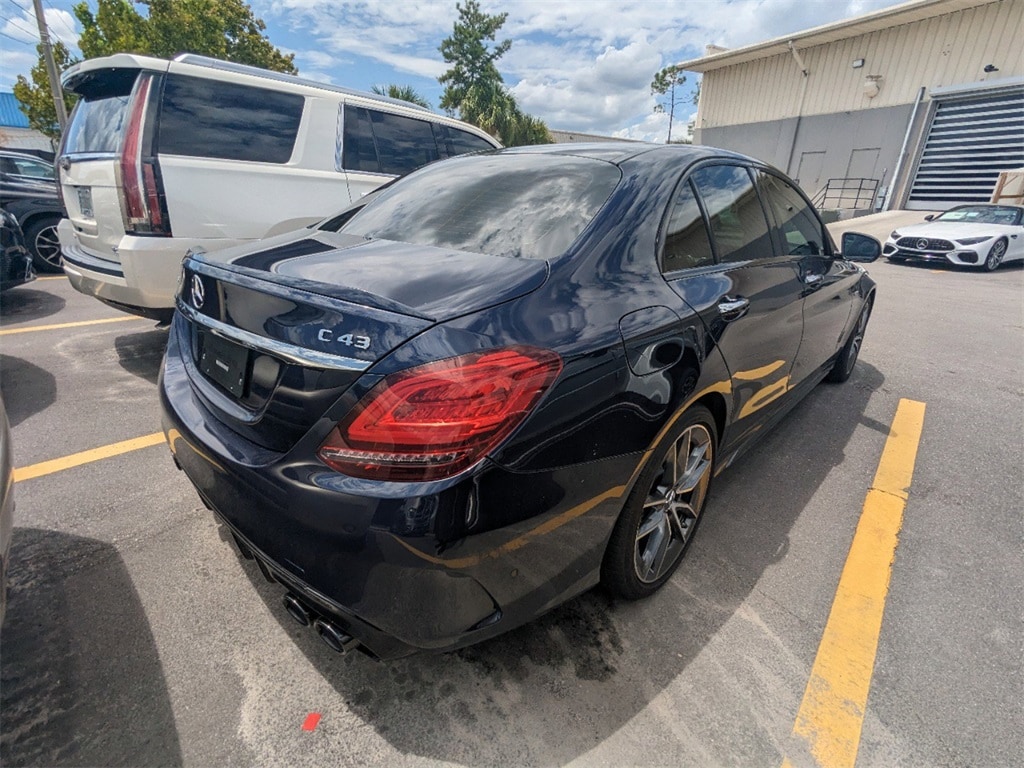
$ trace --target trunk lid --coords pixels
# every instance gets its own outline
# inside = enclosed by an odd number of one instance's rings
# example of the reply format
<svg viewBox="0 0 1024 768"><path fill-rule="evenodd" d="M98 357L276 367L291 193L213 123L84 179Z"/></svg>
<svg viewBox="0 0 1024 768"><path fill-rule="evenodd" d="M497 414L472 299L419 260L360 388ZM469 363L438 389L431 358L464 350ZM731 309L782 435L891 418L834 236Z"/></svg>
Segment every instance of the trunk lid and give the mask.
<svg viewBox="0 0 1024 768"><path fill-rule="evenodd" d="M270 450L285 451L296 442L364 371L409 339L437 323L520 297L542 285L547 275L547 262L476 254L314 230L307 230L262 241L259 251L247 246L186 257L178 305L186 367L193 384L219 419L246 438Z"/></svg>

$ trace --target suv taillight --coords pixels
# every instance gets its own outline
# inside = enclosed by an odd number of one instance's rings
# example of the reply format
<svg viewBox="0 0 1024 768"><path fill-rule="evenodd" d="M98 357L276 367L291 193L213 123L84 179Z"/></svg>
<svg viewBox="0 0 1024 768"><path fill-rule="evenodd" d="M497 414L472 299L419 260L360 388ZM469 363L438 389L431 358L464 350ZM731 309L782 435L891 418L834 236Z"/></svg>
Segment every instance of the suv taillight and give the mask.
<svg viewBox="0 0 1024 768"><path fill-rule="evenodd" d="M318 456L325 464L347 475L376 480L415 482L447 478L479 462L523 421L563 368L560 357L552 352L529 347L512 347L465 355L419 366L387 377L372 388L328 436L318 450Z"/></svg>
<svg viewBox="0 0 1024 768"><path fill-rule="evenodd" d="M151 100L151 90L156 79L153 74L142 73L133 92L128 122L120 158L120 167L123 192L123 210L124 226L126 234L162 236L170 236L171 232L158 160L152 150L152 131L145 131Z"/></svg>

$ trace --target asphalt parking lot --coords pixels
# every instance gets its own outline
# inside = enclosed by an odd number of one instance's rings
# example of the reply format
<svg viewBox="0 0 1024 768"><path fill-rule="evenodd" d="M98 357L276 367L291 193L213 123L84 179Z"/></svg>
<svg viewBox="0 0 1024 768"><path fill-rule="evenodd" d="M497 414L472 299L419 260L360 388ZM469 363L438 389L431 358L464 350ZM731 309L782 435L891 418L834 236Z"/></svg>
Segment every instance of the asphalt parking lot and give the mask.
<svg viewBox="0 0 1024 768"><path fill-rule="evenodd" d="M166 332L77 294L61 276L5 292L0 309L0 382L12 426L18 472L10 596L0 650L0 758L4 765L635 765L813 765L804 731L837 727L832 715L804 711L807 684L844 685L820 660L865 510L901 402L923 403L923 424L909 457L914 476L902 499L902 526L894 555L880 630L864 635L870 648L841 652L868 687L853 751L858 765L1017 765L1024 750L1024 559L1021 542L1024 477L1024 269L1012 265L992 274L881 263L870 266L879 294L858 367L846 385L820 385L769 437L715 481L700 535L669 586L646 602L624 604L595 590L515 632L459 653L378 664L359 654L337 655L289 618L280 603L282 591L237 557L170 456L160 432L156 384ZM870 622L856 611L880 595L861 594L855 581L847 624L861 633ZM878 554L881 539L868 539L867 552Z"/></svg>

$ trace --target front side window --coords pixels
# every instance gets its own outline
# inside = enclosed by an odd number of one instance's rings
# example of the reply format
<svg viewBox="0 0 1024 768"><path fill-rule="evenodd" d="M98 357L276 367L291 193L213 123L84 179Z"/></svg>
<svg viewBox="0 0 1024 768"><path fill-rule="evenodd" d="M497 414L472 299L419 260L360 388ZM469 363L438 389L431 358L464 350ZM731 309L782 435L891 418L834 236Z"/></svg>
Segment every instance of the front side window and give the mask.
<svg viewBox="0 0 1024 768"><path fill-rule="evenodd" d="M563 253L597 214L622 177L618 168L608 162L576 157L561 158L556 162L544 155L485 155L460 158L425 168L397 182L341 226L340 231L368 238L383 239L501 256L546 259Z"/></svg>
<svg viewBox="0 0 1024 768"><path fill-rule="evenodd" d="M662 261L662 271L666 272L714 264L714 258L705 222L690 181L685 181L680 186L676 193L669 216Z"/></svg>
<svg viewBox="0 0 1024 768"><path fill-rule="evenodd" d="M691 177L710 220L712 236L720 261L727 262L738 262L771 257L774 253L767 221L752 179L746 168L732 165L716 165L697 169Z"/></svg>
<svg viewBox="0 0 1024 768"><path fill-rule="evenodd" d="M800 193L784 180L768 172L756 171L760 190L775 219L784 254L789 255L823 255L825 251L825 238L821 223L809 205Z"/></svg>
<svg viewBox="0 0 1024 768"><path fill-rule="evenodd" d="M168 74L165 82L160 113L158 147L161 154L283 164L290 160L296 139L305 101L300 95L209 79Z"/></svg>
<svg viewBox="0 0 1024 768"><path fill-rule="evenodd" d="M50 180L55 179L54 165L36 160L19 157L4 158L5 164L4 171L14 174L35 179ZM8 159L11 164L10 168L6 167Z"/></svg>

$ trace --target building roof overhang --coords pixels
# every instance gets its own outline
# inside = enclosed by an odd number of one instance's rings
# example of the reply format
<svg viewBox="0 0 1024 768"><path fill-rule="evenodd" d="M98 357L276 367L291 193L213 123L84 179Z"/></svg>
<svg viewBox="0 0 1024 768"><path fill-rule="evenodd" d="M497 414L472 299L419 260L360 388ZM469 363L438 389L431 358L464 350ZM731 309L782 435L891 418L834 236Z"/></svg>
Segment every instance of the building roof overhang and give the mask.
<svg viewBox="0 0 1024 768"><path fill-rule="evenodd" d="M702 73L729 66L761 59L790 52L790 44L799 49L805 49L951 13L989 4L1000 0L913 0L887 8L739 48L724 51L682 62L678 66L683 70Z"/></svg>

